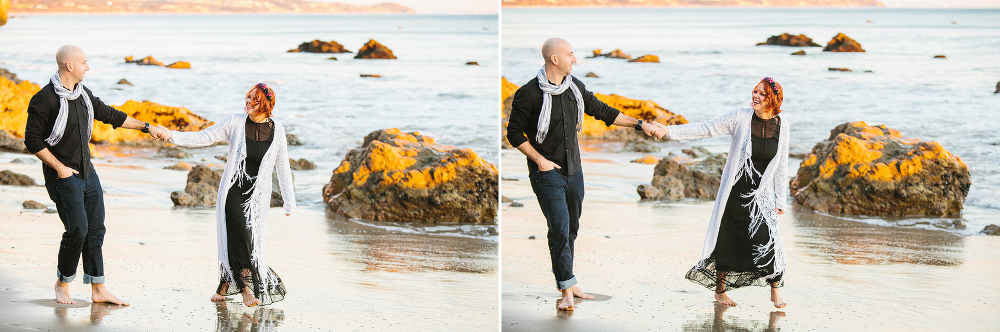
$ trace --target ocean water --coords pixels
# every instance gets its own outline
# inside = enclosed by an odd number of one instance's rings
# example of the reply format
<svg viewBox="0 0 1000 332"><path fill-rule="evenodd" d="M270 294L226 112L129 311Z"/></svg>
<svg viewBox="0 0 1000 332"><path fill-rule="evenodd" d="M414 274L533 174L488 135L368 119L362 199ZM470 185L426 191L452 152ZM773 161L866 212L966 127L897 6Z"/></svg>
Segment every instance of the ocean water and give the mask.
<svg viewBox="0 0 1000 332"><path fill-rule="evenodd" d="M562 37L571 43L579 61L573 71L592 91L654 101L691 121L703 121L749 103L751 90L763 76L772 76L786 89L782 116L791 122L791 153L808 153L816 143L829 137L829 131L843 122L864 121L871 125L883 124L900 131L904 136L938 142L969 165L972 183L961 217L969 227L956 233L972 235L987 225L1000 223L1000 94L993 94L1000 77L1000 9L907 10L868 8L861 9L829 8L790 9L776 8L672 8L606 9L504 9L502 19L502 75L519 86L534 77L543 62L539 49L546 37ZM867 53L823 53L821 47L754 46L771 36L784 33L805 34L822 46L840 31L859 42ZM609 51L618 48L635 57L647 54L659 55L660 64L632 63L617 59L587 58L595 48ZM728 150L728 136L696 141L666 144L702 145L717 153ZM874 218L850 218L870 223L910 225L926 218L901 222ZM848 67L852 72L829 72L828 67ZM806 50L807 56L790 56L790 52ZM583 78L587 72L595 72L601 78ZM945 55L948 59L934 59L934 55Z"/></svg>
<svg viewBox="0 0 1000 332"><path fill-rule="evenodd" d="M275 118L306 145L290 147L290 157L311 159L319 166L314 171L295 171L299 206L322 206L321 189L348 150L359 146L370 131L395 127L405 132L416 131L434 138L438 143L472 149L490 163L498 163L498 105L499 24L497 15L444 16L418 15L17 15L0 29L0 66L43 86L55 71L54 52L64 43L83 47L91 69L83 82L108 104L117 105L130 99L184 107L213 121L243 110L245 93L257 82L267 82L276 92ZM371 38L392 49L398 60L355 60L352 54L286 53L301 43L315 40L336 40L354 53ZM192 70L178 70L124 63L123 57L131 55L137 59L150 55L167 65L176 61L190 61ZM225 154L225 147L192 150L197 157L216 162L211 156ZM134 86L115 85L122 78L129 80ZM359 74L379 74L382 78L361 78ZM465 65L475 60L480 66Z"/></svg>

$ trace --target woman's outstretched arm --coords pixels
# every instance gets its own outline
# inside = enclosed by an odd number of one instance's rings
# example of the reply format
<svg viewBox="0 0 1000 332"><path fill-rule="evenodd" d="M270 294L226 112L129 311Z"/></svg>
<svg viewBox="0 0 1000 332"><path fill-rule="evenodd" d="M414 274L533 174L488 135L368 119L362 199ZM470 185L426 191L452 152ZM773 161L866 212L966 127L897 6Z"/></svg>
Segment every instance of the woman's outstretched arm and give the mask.
<svg viewBox="0 0 1000 332"><path fill-rule="evenodd" d="M197 132L188 132L170 131L170 136L169 141L175 145L187 147L200 147L209 146L219 142L228 142L232 126L231 124L233 116L228 117L201 131Z"/></svg>
<svg viewBox="0 0 1000 332"><path fill-rule="evenodd" d="M737 127L736 125L739 109L735 109L731 111L710 120L682 125L677 125L667 126L667 131L666 136L672 140L687 140L711 137L717 135L732 135L732 131Z"/></svg>

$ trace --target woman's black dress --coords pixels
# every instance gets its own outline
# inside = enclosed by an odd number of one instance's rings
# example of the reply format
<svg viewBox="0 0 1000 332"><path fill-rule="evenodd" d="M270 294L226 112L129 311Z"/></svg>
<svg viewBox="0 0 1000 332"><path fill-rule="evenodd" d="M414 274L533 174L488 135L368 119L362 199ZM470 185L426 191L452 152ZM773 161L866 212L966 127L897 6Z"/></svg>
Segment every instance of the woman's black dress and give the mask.
<svg viewBox="0 0 1000 332"><path fill-rule="evenodd" d="M245 164L247 174L251 178L233 183L228 192L225 207L228 258L234 280L223 277L216 293L223 295L233 295L240 294L243 286L249 286L256 298L260 300L262 305L266 305L280 301L284 298L286 291L281 279L270 269L277 282L266 289L260 280L265 276L261 276L251 258L253 254L253 236L265 236L265 234L253 234L247 226L247 222L242 205L250 199L253 187L256 182L261 162L273 140L274 124L270 119L262 123L256 123L248 117L245 123L246 135L246 150L247 154ZM267 182L271 179L262 179Z"/></svg>
<svg viewBox="0 0 1000 332"><path fill-rule="evenodd" d="M755 246L767 244L770 238L769 228L766 223L762 223L751 238L750 231L751 220L749 206L752 198L742 197L757 189L761 181L761 176L778 150L780 118L776 116L764 121L754 113L751 125L752 161L754 169L761 174L745 174L735 182L729 195L721 221L715 248L712 254L685 274L687 279L720 293L730 289L753 285L765 286L773 282L781 283L781 274L771 281L763 279L774 272L773 249L758 261L762 264L770 262L761 268L754 262Z"/></svg>

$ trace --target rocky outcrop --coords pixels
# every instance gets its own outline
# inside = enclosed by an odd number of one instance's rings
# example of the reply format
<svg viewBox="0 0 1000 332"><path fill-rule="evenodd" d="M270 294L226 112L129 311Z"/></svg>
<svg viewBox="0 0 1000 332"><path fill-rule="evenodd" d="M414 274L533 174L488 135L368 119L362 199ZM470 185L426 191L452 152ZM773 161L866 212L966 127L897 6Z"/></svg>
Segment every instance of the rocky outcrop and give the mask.
<svg viewBox="0 0 1000 332"><path fill-rule="evenodd" d="M795 55L802 56L806 55L806 52L804 50L801 50L791 53L791 55Z"/></svg>
<svg viewBox="0 0 1000 332"><path fill-rule="evenodd" d="M996 86L996 90L995 90L994 94L1000 93L1000 81L998 81Z"/></svg>
<svg viewBox="0 0 1000 332"><path fill-rule="evenodd" d="M0 173L0 184L4 185L25 186L32 186L36 185L35 180L29 176L8 170L2 170Z"/></svg>
<svg viewBox="0 0 1000 332"><path fill-rule="evenodd" d="M598 99L632 117L648 122L656 122L669 125L685 124L689 122L682 116L669 111L652 101L644 100L636 100L617 95L606 95L599 93L593 93ZM579 138L595 139L618 140L650 139L646 135L631 128L616 126L608 127L601 121L585 115ZM519 87L503 78L501 82L503 104L502 115L504 142L504 147L509 147L506 137L506 130L512 105L512 99L513 95Z"/></svg>
<svg viewBox="0 0 1000 332"><path fill-rule="evenodd" d="M316 168L316 164L304 158L302 158L297 160L293 159L289 159L290 167L293 170L311 170Z"/></svg>
<svg viewBox="0 0 1000 332"><path fill-rule="evenodd" d="M326 42L319 40L314 40L311 42L306 42L302 43L295 49L288 50L288 52L298 52L321 53L353 53L350 51L345 49L345 47L335 41Z"/></svg>
<svg viewBox="0 0 1000 332"><path fill-rule="evenodd" d="M29 81L23 81L16 83L5 77L0 77L0 130L6 130L16 138L23 138L27 117L27 107L32 96L42 88L40 86Z"/></svg>
<svg viewBox="0 0 1000 332"><path fill-rule="evenodd" d="M222 176L222 171L218 170L213 170L205 166L200 165L196 165L188 173L186 186L184 191L176 191L171 193L170 197L175 206L192 207L205 207L214 206L217 198L218 189Z"/></svg>
<svg viewBox="0 0 1000 332"><path fill-rule="evenodd" d="M113 106L117 109L140 121L147 122L152 126L161 125L169 129L179 131L199 131L209 127L214 123L192 112L184 107L175 107L162 105L148 101L139 102L130 100L119 106ZM96 142L125 145L157 146L163 143L137 130L112 129L112 126L95 120L93 130L92 141Z"/></svg>
<svg viewBox="0 0 1000 332"><path fill-rule="evenodd" d="M11 81L15 84L19 84L22 80L19 79L16 74L7 70L3 68L0 68L0 77L3 77Z"/></svg>
<svg viewBox="0 0 1000 332"><path fill-rule="evenodd" d="M719 154L712 154L700 162L689 162L684 157L670 156L659 160L654 170L653 179L650 185L638 185L637 192L642 200L673 200L685 198L693 198L711 200L715 199L719 188L722 172L726 162L727 154L721 153Z"/></svg>
<svg viewBox="0 0 1000 332"><path fill-rule="evenodd" d="M39 202L32 200L27 200L22 203L22 207L25 209L31 210L46 209L45 205Z"/></svg>
<svg viewBox="0 0 1000 332"><path fill-rule="evenodd" d="M28 153L23 139L16 137L7 131L5 130L0 130L0 151L4 151L22 153Z"/></svg>
<svg viewBox="0 0 1000 332"><path fill-rule="evenodd" d="M479 66L478 62L474 61L469 61L471 62L467 62L466 65L470 65Z"/></svg>
<svg viewBox="0 0 1000 332"><path fill-rule="evenodd" d="M498 171L496 166L486 162L470 149L463 149L436 144L433 139L417 133L402 133L396 128L373 131L366 136L362 145L348 153L323 189L324 202L333 210L348 217L368 220L414 222L492 224L496 222L498 203Z"/></svg>
<svg viewBox="0 0 1000 332"><path fill-rule="evenodd" d="M127 80L123 78L117 82L117 84L122 85L135 86L132 83Z"/></svg>
<svg viewBox="0 0 1000 332"><path fill-rule="evenodd" d="M633 60L629 60L629 62L635 62L654 63L659 63L659 59L658 56L654 55L644 55L634 59Z"/></svg>
<svg viewBox="0 0 1000 332"><path fill-rule="evenodd" d="M859 43L842 33L839 33L831 39L823 50L823 51L838 52L866 52Z"/></svg>
<svg viewBox="0 0 1000 332"><path fill-rule="evenodd" d="M995 224L991 224L984 227L984 229L979 233L983 233L987 235L998 236L1000 236L1000 226L999 226Z"/></svg>
<svg viewBox="0 0 1000 332"><path fill-rule="evenodd" d="M286 140L288 145L291 146L299 146L303 145L303 144L296 135L292 134L286 134Z"/></svg>
<svg viewBox="0 0 1000 332"><path fill-rule="evenodd" d="M800 165L798 172L790 184L790 193L800 204L818 211L847 214L885 216L952 216L960 213L971 183L968 166L937 143L903 137L900 132L882 125L870 126L863 122L843 123L832 130L829 138L816 144L809 155Z"/></svg>
<svg viewBox="0 0 1000 332"><path fill-rule="evenodd" d="M602 57L618 59L632 60L633 57L625 53L620 49L616 49L611 52L602 54L600 49L598 49L593 51L593 56L590 58Z"/></svg>
<svg viewBox="0 0 1000 332"><path fill-rule="evenodd" d="M179 61L166 66L167 68L178 69L191 69L191 66L189 62Z"/></svg>
<svg viewBox="0 0 1000 332"><path fill-rule="evenodd" d="M5 25L8 19L8 11L11 6L11 1L9 0L0 0L0 26Z"/></svg>
<svg viewBox="0 0 1000 332"><path fill-rule="evenodd" d="M177 162L179 163L173 165L164 167L164 169L172 170L185 171L190 171L193 167L193 166L185 162Z"/></svg>
<svg viewBox="0 0 1000 332"><path fill-rule="evenodd" d="M793 47L820 47L821 45L814 43L812 39L803 34L797 35L792 35L788 33L782 33L784 34L769 37L765 42L756 44L757 46L766 45L788 46Z"/></svg>
<svg viewBox="0 0 1000 332"><path fill-rule="evenodd" d="M944 55L936 55L932 58L939 59L946 59L946 56Z"/></svg>
<svg viewBox="0 0 1000 332"><path fill-rule="evenodd" d="M379 43L373 39L371 39L360 49L355 57L357 59L396 59L391 50L385 46Z"/></svg>
<svg viewBox="0 0 1000 332"><path fill-rule="evenodd" d="M163 66L165 65L161 62L157 60L152 56L151 55L136 61L130 62L139 65L148 65ZM131 56L126 58L126 62L128 63L128 59L132 57Z"/></svg>
<svg viewBox="0 0 1000 332"><path fill-rule="evenodd" d="M586 77L595 78L599 78L599 76L593 72L589 72L584 76Z"/></svg>

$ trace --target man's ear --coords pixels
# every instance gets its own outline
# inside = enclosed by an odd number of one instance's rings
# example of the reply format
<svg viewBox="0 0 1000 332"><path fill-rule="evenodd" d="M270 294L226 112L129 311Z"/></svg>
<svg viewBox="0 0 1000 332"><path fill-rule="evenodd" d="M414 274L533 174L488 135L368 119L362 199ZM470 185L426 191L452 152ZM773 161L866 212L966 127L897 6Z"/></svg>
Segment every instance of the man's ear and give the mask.
<svg viewBox="0 0 1000 332"><path fill-rule="evenodd" d="M557 65L559 64L559 60L557 56L555 55L550 55L550 62L555 65Z"/></svg>
<svg viewBox="0 0 1000 332"><path fill-rule="evenodd" d="M67 62L66 65L66 69L68 72L72 72L73 71L75 66L74 65L72 62Z"/></svg>

